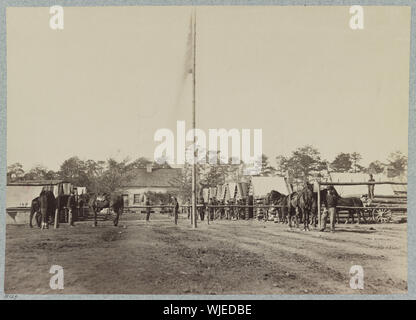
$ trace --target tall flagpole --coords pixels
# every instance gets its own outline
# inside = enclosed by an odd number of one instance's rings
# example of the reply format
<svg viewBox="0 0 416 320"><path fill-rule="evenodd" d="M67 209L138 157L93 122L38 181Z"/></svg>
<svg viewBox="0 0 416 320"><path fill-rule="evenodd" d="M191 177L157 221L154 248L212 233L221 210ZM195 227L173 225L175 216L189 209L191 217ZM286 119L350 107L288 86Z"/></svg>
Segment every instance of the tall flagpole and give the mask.
<svg viewBox="0 0 416 320"><path fill-rule="evenodd" d="M192 167L192 216L193 228L197 228L197 214L196 209L197 211L196 199L197 201L196 192L196 145L195 147L196 139L195 133L196 125L196 8L194 8L193 14L194 18L193 25L193 97L192 112L193 120L192 118L193 138L193 155L194 155Z"/></svg>

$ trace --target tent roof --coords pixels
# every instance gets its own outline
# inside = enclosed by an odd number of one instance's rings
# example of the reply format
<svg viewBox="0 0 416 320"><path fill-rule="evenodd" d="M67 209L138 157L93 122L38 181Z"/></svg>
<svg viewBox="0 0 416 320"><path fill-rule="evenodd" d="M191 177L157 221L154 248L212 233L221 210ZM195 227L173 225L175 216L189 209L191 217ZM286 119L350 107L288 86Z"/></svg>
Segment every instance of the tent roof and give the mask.
<svg viewBox="0 0 416 320"><path fill-rule="evenodd" d="M237 183L231 182L229 183L228 184L228 194L229 192L228 196L231 198L234 198L235 193L236 195Z"/></svg>
<svg viewBox="0 0 416 320"><path fill-rule="evenodd" d="M332 172L330 175L330 181L335 182L368 182L369 178L369 175L364 173L339 173ZM335 186L335 188L341 196L353 196L351 195L360 196L368 193L368 185L353 185L349 186ZM383 184L385 185L375 185L374 190L375 195L393 195L393 189L391 185ZM381 174L374 174L373 177L376 182L386 181L391 180L386 178Z"/></svg>
<svg viewBox="0 0 416 320"><path fill-rule="evenodd" d="M250 184L245 182L241 182L237 184L237 198L240 199L247 197L248 193L249 185Z"/></svg>
<svg viewBox="0 0 416 320"><path fill-rule="evenodd" d="M256 197L262 197L266 195L273 190L275 190L283 194L287 194L289 193L287 187L284 177L252 177L251 184L252 182L253 192Z"/></svg>
<svg viewBox="0 0 416 320"><path fill-rule="evenodd" d="M218 185L217 188L216 198L219 200L223 200L225 197L226 185Z"/></svg>
<svg viewBox="0 0 416 320"><path fill-rule="evenodd" d="M15 207L31 207L31 201L40 195L41 190L42 192L43 187L42 185L38 186L30 186L24 185L26 186L16 185L8 185L6 189L6 208Z"/></svg>
<svg viewBox="0 0 416 320"><path fill-rule="evenodd" d="M202 196L204 200L204 202L208 202L209 198L209 193L210 189L208 188L203 188L202 191Z"/></svg>
<svg viewBox="0 0 416 320"><path fill-rule="evenodd" d="M407 193L407 185L391 185L392 188L394 192ZM400 177L389 178L388 180L396 182L400 182L407 183L407 177L405 176L398 176Z"/></svg>
<svg viewBox="0 0 416 320"><path fill-rule="evenodd" d="M56 179L54 180L29 180L25 181L11 182L6 185L11 186L37 186L56 185L62 183L69 183L69 181L65 180L60 180Z"/></svg>

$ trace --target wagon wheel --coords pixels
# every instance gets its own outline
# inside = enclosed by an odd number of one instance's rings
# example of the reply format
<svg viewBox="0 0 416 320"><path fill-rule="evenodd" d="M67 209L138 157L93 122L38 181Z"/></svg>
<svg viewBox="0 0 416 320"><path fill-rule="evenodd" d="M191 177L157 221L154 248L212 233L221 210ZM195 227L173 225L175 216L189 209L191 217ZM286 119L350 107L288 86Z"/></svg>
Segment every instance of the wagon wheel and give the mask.
<svg viewBox="0 0 416 320"><path fill-rule="evenodd" d="M392 217L392 213L390 209L386 208L378 208L380 209L375 209L376 222L381 223L387 223L391 221Z"/></svg>
<svg viewBox="0 0 416 320"><path fill-rule="evenodd" d="M365 217L367 216L370 221L375 222L375 219L376 215L375 210L369 207L365 208L367 209L363 209L363 216Z"/></svg>

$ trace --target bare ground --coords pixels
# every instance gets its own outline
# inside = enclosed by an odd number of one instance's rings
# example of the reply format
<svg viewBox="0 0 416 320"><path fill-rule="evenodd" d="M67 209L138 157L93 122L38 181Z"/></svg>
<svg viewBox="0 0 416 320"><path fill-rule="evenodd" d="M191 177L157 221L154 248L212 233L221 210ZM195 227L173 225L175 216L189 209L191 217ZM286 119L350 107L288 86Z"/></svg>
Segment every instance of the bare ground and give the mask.
<svg viewBox="0 0 416 320"><path fill-rule="evenodd" d="M92 228L90 222L82 222L71 228L64 224L58 229L41 230L25 226L7 225L6 238L5 293L12 294L219 294L375 294L407 293L407 224L339 225L335 233L313 231L305 232L272 222L216 220L208 226L206 222L200 222L197 229L192 229L187 219L181 218L177 227L166 217L148 222L123 215L120 228L112 226L110 221L101 222L97 228ZM52 265L61 265L64 269L64 290L52 290L49 286L50 277L49 270ZM349 270L352 265L361 265L364 270L364 290L351 290Z"/></svg>

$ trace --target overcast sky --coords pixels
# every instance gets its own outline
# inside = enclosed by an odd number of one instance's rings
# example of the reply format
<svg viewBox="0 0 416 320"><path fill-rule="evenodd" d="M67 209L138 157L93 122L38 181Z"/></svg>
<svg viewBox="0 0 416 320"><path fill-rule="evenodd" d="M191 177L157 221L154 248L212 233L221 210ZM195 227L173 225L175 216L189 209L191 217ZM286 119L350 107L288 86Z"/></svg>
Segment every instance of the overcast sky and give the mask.
<svg viewBox="0 0 416 320"><path fill-rule="evenodd" d="M197 7L197 126L205 130L209 128L263 128L263 152L271 158L281 154L287 155L296 148L308 144L315 145L330 162L338 152L360 152L365 165L374 160L385 160L390 152L397 150L407 153L409 77L410 9L406 7L364 7L364 30L349 29L349 7ZM152 139L158 128L176 128L176 120L185 120L191 125L191 80L183 78L190 18L192 9L188 7L118 7L64 8L64 30L52 30L49 26L49 8L7 8L7 144L8 165L20 161L26 170L38 163L56 171L64 160L75 154L82 159L104 160L110 157L123 158L152 157L157 143Z"/></svg>

